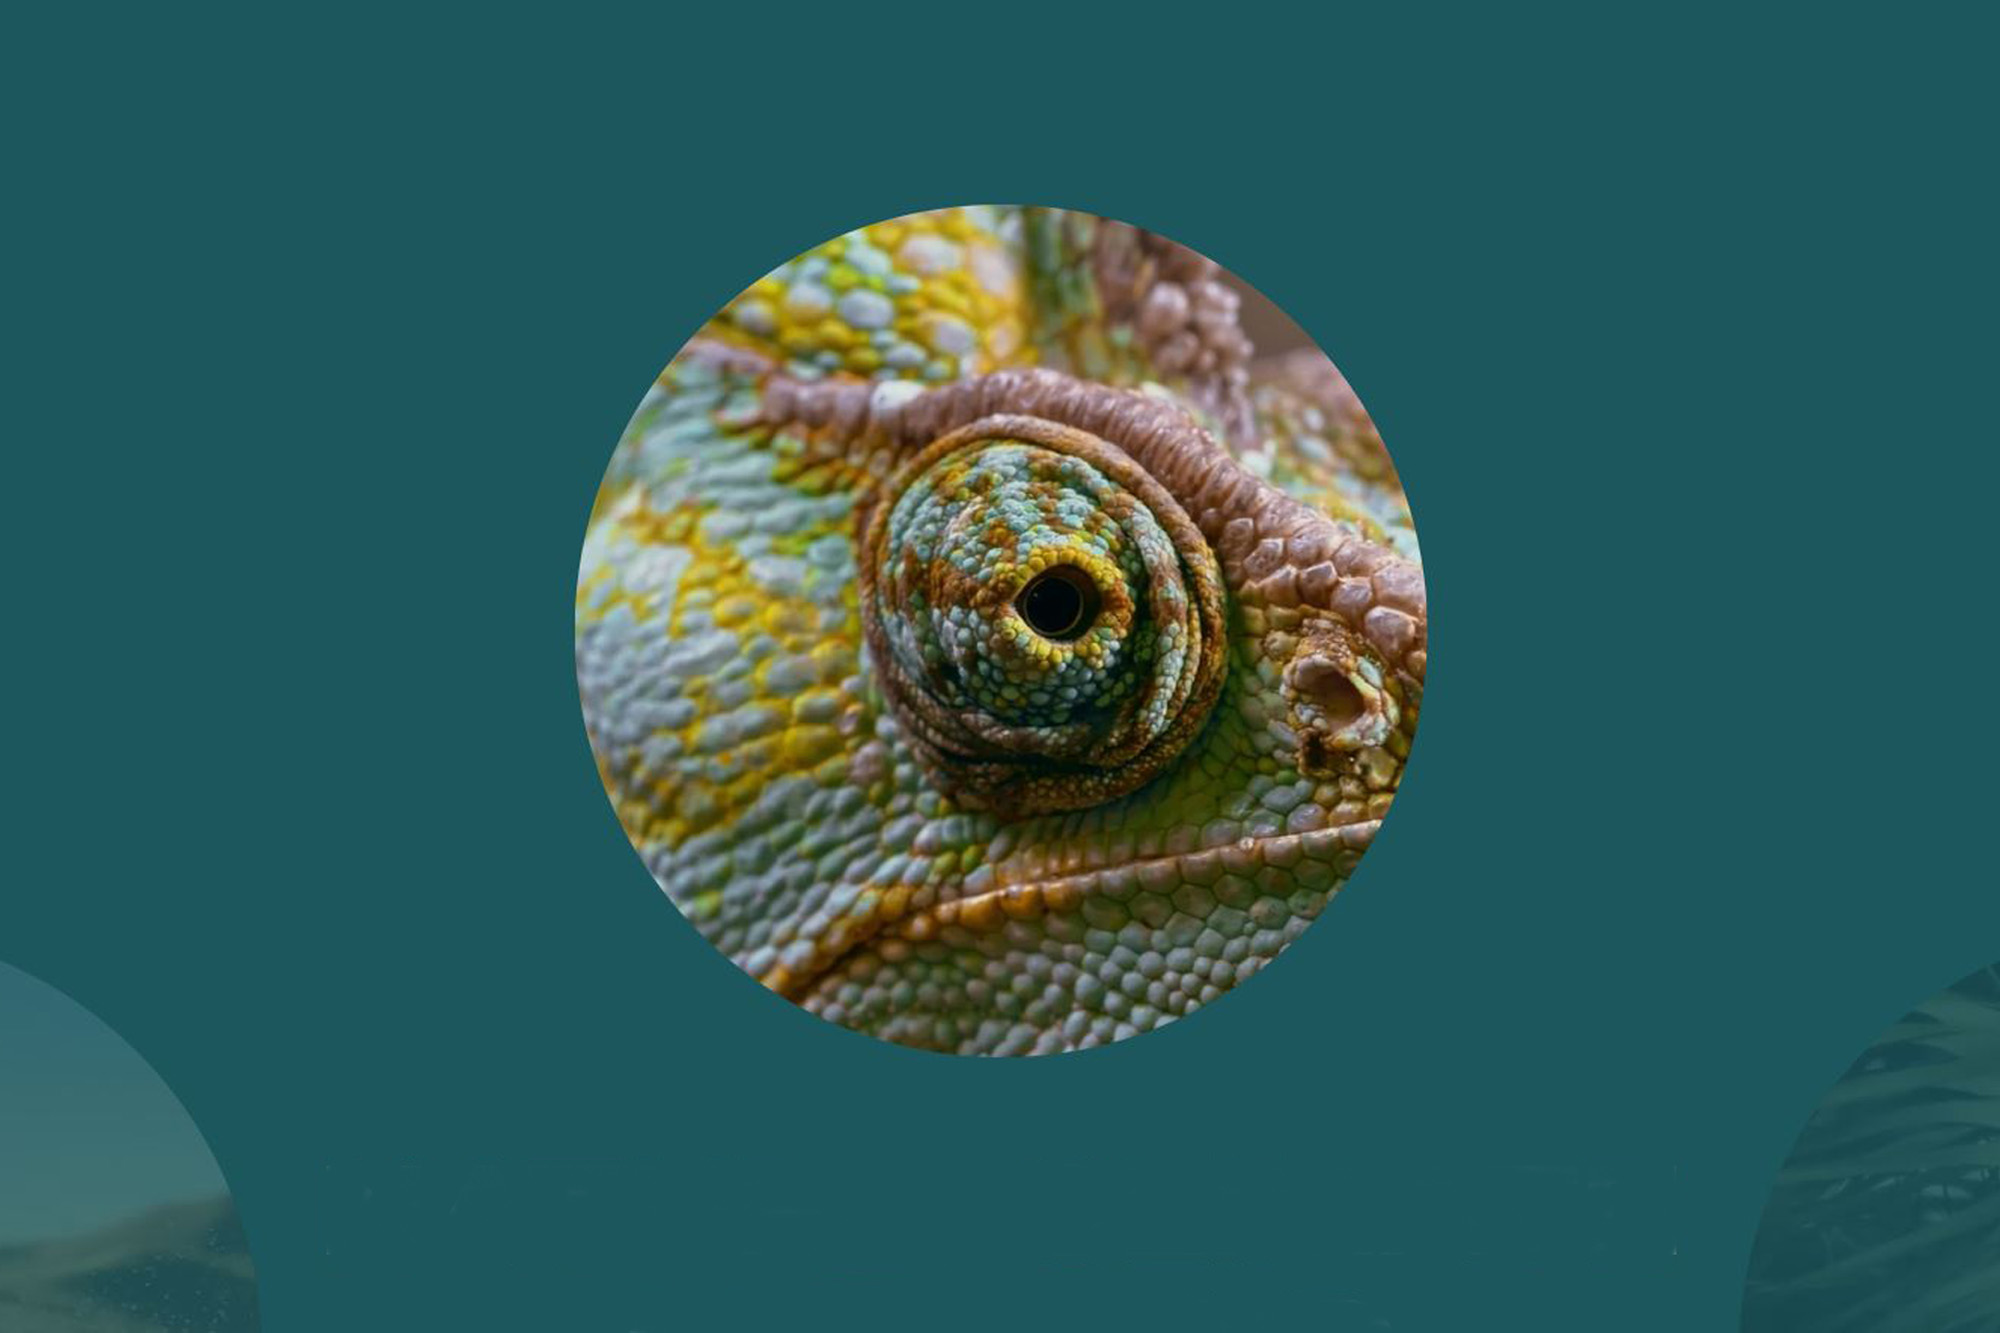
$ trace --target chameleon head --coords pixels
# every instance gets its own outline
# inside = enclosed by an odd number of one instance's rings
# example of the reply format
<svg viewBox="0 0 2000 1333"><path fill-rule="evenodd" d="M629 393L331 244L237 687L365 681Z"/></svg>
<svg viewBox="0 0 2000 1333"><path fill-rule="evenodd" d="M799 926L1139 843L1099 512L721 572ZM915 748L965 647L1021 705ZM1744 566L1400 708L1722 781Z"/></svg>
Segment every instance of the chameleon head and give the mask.
<svg viewBox="0 0 2000 1333"><path fill-rule="evenodd" d="M737 336L756 316L689 346L662 377L614 457L586 541L578 605L578 681L600 771L627 833L670 898L715 946L767 986L826 1019L901 1044L954 1052L1025 1055L1098 1045L1166 1024L1214 1000L1272 960L1319 915L1367 849L1398 786L1421 704L1427 630L1422 573L1390 521L1373 436L1339 430L1340 397L1302 372L1261 383L1216 332L1210 395L1044 368L985 368L932 386L799 364L821 325L781 326L768 345ZM1095 326L1063 325L1068 361L1045 340L1041 361L1076 366L1095 355ZM1166 354L1174 334L1150 297L1127 301ZM899 262L932 261L941 248L888 232ZM1131 249L1132 289L1173 266ZM789 319L789 290L754 297Z"/></svg>

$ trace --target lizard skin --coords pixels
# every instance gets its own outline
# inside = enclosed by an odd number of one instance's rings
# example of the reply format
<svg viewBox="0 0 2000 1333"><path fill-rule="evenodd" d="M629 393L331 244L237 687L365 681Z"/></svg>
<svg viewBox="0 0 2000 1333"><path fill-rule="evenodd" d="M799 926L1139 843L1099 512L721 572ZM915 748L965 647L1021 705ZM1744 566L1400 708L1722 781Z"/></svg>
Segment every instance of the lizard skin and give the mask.
<svg viewBox="0 0 2000 1333"><path fill-rule="evenodd" d="M585 537L576 610L578 680L587 730L618 819L658 883L701 933L746 972L820 1017L904 1045L969 1054L1038 1054L1100 1045L1160 1026L1211 1002L1269 962L1316 918L1368 848L1398 785L1417 722L1426 660L1426 598L1409 511L1381 440L1337 369L1313 348L1258 361L1212 263L1162 238L1093 216L1043 209L965 208L897 218L849 233L784 265L720 311L662 372L613 453Z"/></svg>

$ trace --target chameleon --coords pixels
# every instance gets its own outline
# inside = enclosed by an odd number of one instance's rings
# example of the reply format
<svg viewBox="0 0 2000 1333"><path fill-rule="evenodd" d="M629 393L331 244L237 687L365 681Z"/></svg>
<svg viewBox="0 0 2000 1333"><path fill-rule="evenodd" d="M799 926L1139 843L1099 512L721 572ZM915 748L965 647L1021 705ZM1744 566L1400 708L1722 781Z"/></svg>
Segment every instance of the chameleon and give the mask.
<svg viewBox="0 0 2000 1333"><path fill-rule="evenodd" d="M611 456L586 527L576 598L576 665L586 732L616 817L655 880L698 932L757 982L824 1020L903 1046L973 1055L1041 1055L1100 1046L1164 1026L1209 1004L1268 965L1326 909L1378 832L1410 754L1426 673L1427 615L1420 551L1401 484L1371 420L1334 364L1312 346L1261 357L1243 327L1239 293L1209 259L1152 232L1081 211L976 205L893 218L848 232L779 266L712 317L656 378Z"/></svg>

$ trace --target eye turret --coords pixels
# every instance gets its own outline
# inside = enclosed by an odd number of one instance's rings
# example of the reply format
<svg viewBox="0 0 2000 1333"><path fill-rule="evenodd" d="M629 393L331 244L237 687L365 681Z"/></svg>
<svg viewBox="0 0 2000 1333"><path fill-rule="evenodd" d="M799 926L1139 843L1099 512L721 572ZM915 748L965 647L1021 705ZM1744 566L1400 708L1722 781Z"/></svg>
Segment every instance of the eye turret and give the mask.
<svg viewBox="0 0 2000 1333"><path fill-rule="evenodd" d="M1030 416L1011 415L978 420L936 441L897 472L871 515L861 548L861 609L870 651L896 719L942 787L965 805L1017 814L1084 808L1135 788L1161 770L1196 734L1219 694L1225 663L1222 583L1216 559L1191 519L1165 488L1123 451L1087 431Z"/></svg>

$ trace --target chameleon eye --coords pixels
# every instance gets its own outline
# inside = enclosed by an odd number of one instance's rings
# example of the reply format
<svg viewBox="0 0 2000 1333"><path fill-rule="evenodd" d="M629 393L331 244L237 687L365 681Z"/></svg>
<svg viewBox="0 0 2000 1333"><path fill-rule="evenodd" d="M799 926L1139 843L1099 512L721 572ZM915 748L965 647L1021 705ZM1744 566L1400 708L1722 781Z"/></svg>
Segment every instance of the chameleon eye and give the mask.
<svg viewBox="0 0 2000 1333"><path fill-rule="evenodd" d="M1028 582L1016 602L1023 618L1037 633L1050 640L1065 642L1074 640L1087 631L1095 618L1099 602L1096 586L1085 572L1069 565L1059 565L1041 572Z"/></svg>
<svg viewBox="0 0 2000 1333"><path fill-rule="evenodd" d="M862 545L861 612L869 649L899 726L942 788L969 807L1023 814L1083 808L1134 789L1164 768L1200 728L1219 693L1225 661L1220 573L1214 555L1180 504L1124 451L1085 431L1026 415L979 420L931 444L897 472L872 511Z"/></svg>

